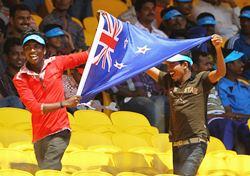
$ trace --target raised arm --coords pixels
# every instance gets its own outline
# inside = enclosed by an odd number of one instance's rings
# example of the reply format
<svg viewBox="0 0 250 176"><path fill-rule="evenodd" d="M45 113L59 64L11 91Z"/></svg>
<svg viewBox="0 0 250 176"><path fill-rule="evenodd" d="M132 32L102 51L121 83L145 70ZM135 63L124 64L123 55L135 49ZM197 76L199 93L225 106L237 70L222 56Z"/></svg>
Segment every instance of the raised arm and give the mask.
<svg viewBox="0 0 250 176"><path fill-rule="evenodd" d="M224 60L223 54L221 49L223 41L221 36L214 34L216 35L213 35L211 40L215 48L217 57L216 65L217 69L213 71L210 72L208 76L210 81L213 83L214 83L218 82L221 78L225 76L226 72L226 66Z"/></svg>

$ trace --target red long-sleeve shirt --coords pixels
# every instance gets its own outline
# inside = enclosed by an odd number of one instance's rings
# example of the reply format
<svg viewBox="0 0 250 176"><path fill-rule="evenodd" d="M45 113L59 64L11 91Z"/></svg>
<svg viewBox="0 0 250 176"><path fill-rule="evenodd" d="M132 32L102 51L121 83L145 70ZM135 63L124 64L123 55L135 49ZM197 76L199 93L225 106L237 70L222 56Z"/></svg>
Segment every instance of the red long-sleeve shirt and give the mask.
<svg viewBox="0 0 250 176"><path fill-rule="evenodd" d="M42 103L51 103L60 102L65 99L64 94L64 90L62 80L62 75L64 71L69 68L73 68L81 64L86 63L88 55L86 51L81 53L73 54L62 56L56 56L45 60L44 65L40 73L38 74L30 70L24 65L19 72L15 76L13 80L16 88L20 96L20 98L27 108L32 114L33 141L33 143L45 137L60 131L64 129L69 129L70 127L68 118L66 108L63 108L44 114L42 110Z"/></svg>

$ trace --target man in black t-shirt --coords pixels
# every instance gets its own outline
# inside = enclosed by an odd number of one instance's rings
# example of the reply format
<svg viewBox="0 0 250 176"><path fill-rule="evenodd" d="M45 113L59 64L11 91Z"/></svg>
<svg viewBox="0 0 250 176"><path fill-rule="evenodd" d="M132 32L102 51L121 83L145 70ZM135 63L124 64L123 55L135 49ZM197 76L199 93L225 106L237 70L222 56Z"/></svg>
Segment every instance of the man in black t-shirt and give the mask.
<svg viewBox="0 0 250 176"><path fill-rule="evenodd" d="M211 40L216 50L217 56L217 70L209 72L209 71L202 72L196 75L192 74L191 69L193 62L191 58L183 55L177 55L167 60L166 62L169 72L162 72L156 68L152 68L146 72L158 82L166 87L167 93L169 97L171 114L169 131L170 141L172 142L173 150L173 156L174 174L181 175L196 175L199 166L206 153L207 143L209 137L206 122L206 111L207 97L210 90L217 81L225 75L226 69L221 48L223 42L221 37L217 35L213 35Z"/></svg>

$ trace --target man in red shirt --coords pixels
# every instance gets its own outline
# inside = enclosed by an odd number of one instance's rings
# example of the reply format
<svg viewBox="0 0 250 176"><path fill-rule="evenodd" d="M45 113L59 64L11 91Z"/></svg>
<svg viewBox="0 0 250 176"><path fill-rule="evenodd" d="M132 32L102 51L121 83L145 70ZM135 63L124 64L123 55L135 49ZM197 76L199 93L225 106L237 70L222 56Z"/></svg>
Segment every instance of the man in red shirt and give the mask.
<svg viewBox="0 0 250 176"><path fill-rule="evenodd" d="M70 127L68 118L66 108L76 107L80 100L80 96L74 96L65 100L62 79L62 75L65 69L73 68L86 62L88 56L88 52L84 52L62 56L56 56L45 59L46 49L46 44L45 39L41 33L34 31L28 31L23 37L22 43L24 52L27 62L14 77L13 81L22 101L26 107L32 114L33 141L36 158L40 169L47 169L62 170L61 160L64 152L69 144L70 136Z"/></svg>

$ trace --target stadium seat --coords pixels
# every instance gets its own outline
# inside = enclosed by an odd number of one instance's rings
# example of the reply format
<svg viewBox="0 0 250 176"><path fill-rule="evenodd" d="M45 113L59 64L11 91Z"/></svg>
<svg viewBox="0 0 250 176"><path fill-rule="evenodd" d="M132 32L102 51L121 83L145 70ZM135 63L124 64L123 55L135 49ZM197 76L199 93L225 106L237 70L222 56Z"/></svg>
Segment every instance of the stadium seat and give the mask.
<svg viewBox="0 0 250 176"><path fill-rule="evenodd" d="M115 17L117 17L123 12L127 10L127 8L126 4L121 1L113 0L92 0L92 5L93 15L96 16L97 16L97 11L99 10L103 10L109 13Z"/></svg>
<svg viewBox="0 0 250 176"><path fill-rule="evenodd" d="M45 6L48 12L49 13L50 13L54 10L54 6L52 2L52 0L45 0Z"/></svg>
<svg viewBox="0 0 250 176"><path fill-rule="evenodd" d="M142 173L132 172L122 172L116 175L117 176L146 176L148 175L140 174Z"/></svg>
<svg viewBox="0 0 250 176"><path fill-rule="evenodd" d="M83 170L99 168L102 166L108 166L112 165L110 160L110 156L107 154L102 153L100 152L96 152L84 150L82 150L80 151L72 152L68 154L68 157L63 159L62 161L63 165L74 165L79 167Z"/></svg>
<svg viewBox="0 0 250 176"><path fill-rule="evenodd" d="M248 0L236 0L236 3L240 8L245 7L245 6L250 5L250 1Z"/></svg>
<svg viewBox="0 0 250 176"><path fill-rule="evenodd" d="M75 17L71 17L72 21L76 22L78 24L83 28L83 25L81 21Z"/></svg>
<svg viewBox="0 0 250 176"><path fill-rule="evenodd" d="M153 147L158 149L161 152L166 152L172 148L172 144L173 143L169 142L169 134L165 133L160 133L162 134L157 134L151 137L151 142Z"/></svg>
<svg viewBox="0 0 250 176"><path fill-rule="evenodd" d="M8 145L14 142L29 141L33 140L32 139L32 137L30 135L26 134L23 132L21 132L12 128L0 128L0 142L6 147L8 147Z"/></svg>
<svg viewBox="0 0 250 176"><path fill-rule="evenodd" d="M81 171L77 172L71 175L74 176L112 176L112 174L106 172L98 171Z"/></svg>
<svg viewBox="0 0 250 176"><path fill-rule="evenodd" d="M154 168L160 173L164 173L171 174L173 173L173 163L172 150L168 150L167 152L163 153L158 153L153 155L152 166Z"/></svg>
<svg viewBox="0 0 250 176"><path fill-rule="evenodd" d="M61 171L53 170L40 170L36 172L35 175L36 176L69 176L69 175Z"/></svg>
<svg viewBox="0 0 250 176"><path fill-rule="evenodd" d="M214 157L220 159L227 160L227 158L236 156L238 154L234 151L230 150L215 150L217 151L212 151L206 154L206 156L209 156Z"/></svg>
<svg viewBox="0 0 250 176"><path fill-rule="evenodd" d="M117 170L124 171L133 171L138 168L147 168L151 166L147 163L147 162L142 154L130 152L116 152L118 153L114 153L112 159L113 162L115 167L119 169Z"/></svg>
<svg viewBox="0 0 250 176"><path fill-rule="evenodd" d="M248 155L235 155L237 156L228 157L226 161L227 161L228 167L229 168L237 173L239 174L237 175L245 175L245 173L250 172L250 168L249 166L250 160L250 156Z"/></svg>
<svg viewBox="0 0 250 176"><path fill-rule="evenodd" d="M91 146L86 149L89 151L100 152L110 154L122 151L122 149L117 146L111 145L93 145L95 146Z"/></svg>
<svg viewBox="0 0 250 176"><path fill-rule="evenodd" d="M127 127L142 126L150 126L150 124L146 117L143 115L135 112L125 111L119 111L117 112L113 112L110 116L112 123L120 128L125 129L129 128Z"/></svg>
<svg viewBox="0 0 250 176"><path fill-rule="evenodd" d="M39 16L35 14L31 14L32 19L35 21L37 27L38 26L39 26L42 21L42 18Z"/></svg>
<svg viewBox="0 0 250 176"><path fill-rule="evenodd" d="M87 132L83 133L79 132L73 132L71 135L71 143L77 144L81 146L85 149L86 149L91 146L100 145L113 145L112 140L106 136L102 134Z"/></svg>
<svg viewBox="0 0 250 176"><path fill-rule="evenodd" d="M34 176L30 173L25 171L13 169L3 169L1 170L0 171L0 176Z"/></svg>
<svg viewBox="0 0 250 176"><path fill-rule="evenodd" d="M218 139L214 137L210 136L210 140L208 144L206 153L208 153L212 151L221 150L226 150L226 149L223 143Z"/></svg>
<svg viewBox="0 0 250 176"><path fill-rule="evenodd" d="M21 123L30 123L31 125L31 114L28 110L16 108L8 107L3 107L5 108L0 108L0 114L1 120L0 118L0 123L4 124L4 126L11 127L15 127L16 124Z"/></svg>
<svg viewBox="0 0 250 176"><path fill-rule="evenodd" d="M98 21L96 17L87 17L83 19L83 21L84 29L89 32L95 34L98 24Z"/></svg>
<svg viewBox="0 0 250 176"><path fill-rule="evenodd" d="M150 145L146 142L147 141L143 139L133 135L124 133L119 133L112 135L112 140L114 145L120 147L123 151L127 151L133 148L142 147L150 147Z"/></svg>

